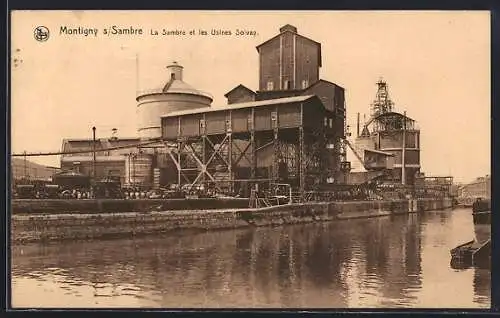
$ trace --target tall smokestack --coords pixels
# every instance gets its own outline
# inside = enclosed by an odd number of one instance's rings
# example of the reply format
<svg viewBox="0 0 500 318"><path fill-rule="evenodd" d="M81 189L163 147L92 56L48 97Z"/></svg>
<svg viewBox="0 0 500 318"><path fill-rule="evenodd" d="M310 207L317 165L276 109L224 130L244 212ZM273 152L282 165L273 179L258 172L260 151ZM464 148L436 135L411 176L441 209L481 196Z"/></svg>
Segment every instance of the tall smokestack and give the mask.
<svg viewBox="0 0 500 318"><path fill-rule="evenodd" d="M360 133L360 114L358 111L357 116L357 137L359 137Z"/></svg>

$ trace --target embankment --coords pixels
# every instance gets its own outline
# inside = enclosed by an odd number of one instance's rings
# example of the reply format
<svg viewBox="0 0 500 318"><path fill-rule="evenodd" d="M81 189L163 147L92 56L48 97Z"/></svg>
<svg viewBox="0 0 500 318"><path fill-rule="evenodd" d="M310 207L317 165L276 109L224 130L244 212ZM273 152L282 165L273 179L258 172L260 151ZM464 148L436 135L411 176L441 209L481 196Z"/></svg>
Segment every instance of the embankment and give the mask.
<svg viewBox="0 0 500 318"><path fill-rule="evenodd" d="M116 199L94 199L72 200L50 199L45 200L27 199L12 200L11 206L12 214L27 214L31 215L36 214L55 214L78 213L86 213L91 214L113 212L131 212L129 211L141 212L175 210L191 210L234 209L248 207L248 199L230 198L226 199L206 198L198 199L136 199L132 200Z"/></svg>
<svg viewBox="0 0 500 318"><path fill-rule="evenodd" d="M11 235L13 243L53 240L73 240L145 235L182 229L197 230L228 229L241 227L277 225L329 221L354 218L364 218L451 208L451 200L422 199L423 200L332 202L285 205L258 209L217 209L162 211L86 213L31 214L13 214L11 221Z"/></svg>

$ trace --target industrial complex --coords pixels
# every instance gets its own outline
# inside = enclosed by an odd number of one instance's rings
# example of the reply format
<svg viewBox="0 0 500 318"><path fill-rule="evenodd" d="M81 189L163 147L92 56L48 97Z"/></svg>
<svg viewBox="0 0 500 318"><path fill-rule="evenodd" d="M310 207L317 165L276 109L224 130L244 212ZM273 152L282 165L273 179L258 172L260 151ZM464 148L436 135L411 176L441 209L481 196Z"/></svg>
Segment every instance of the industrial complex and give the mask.
<svg viewBox="0 0 500 318"><path fill-rule="evenodd" d="M214 106L212 96L189 85L183 75L183 67L178 61L167 65L167 80L158 88L137 93L138 137L122 138L64 139L62 143L61 160L62 173L81 174L96 179L114 177L124 187L151 189L167 188L172 186L202 189L214 189L224 194L248 196L251 189L258 187L269 190L273 185L286 185L303 198L306 193L328 191L340 185L364 185L373 183L405 187L431 184L448 189L452 183L452 178L427 178L421 173L420 158L420 132L414 120L396 110L389 96L387 82L379 80L369 119L361 123L359 114L354 139L346 121L346 104L344 88L331 81L319 77L322 60L321 44L299 33L295 26L285 25L279 29L278 34L256 47L259 58L259 84L256 90L240 84L226 92L227 104ZM363 167L362 171L353 172L346 156L349 148Z"/></svg>

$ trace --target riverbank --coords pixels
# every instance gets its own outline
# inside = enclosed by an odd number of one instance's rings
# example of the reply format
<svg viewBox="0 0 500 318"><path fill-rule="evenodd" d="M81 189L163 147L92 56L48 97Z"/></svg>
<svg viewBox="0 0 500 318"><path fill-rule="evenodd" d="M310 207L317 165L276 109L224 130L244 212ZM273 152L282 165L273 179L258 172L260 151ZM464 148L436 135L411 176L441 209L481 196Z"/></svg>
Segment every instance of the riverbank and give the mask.
<svg viewBox="0 0 500 318"><path fill-rule="evenodd" d="M28 214L13 213L11 220L11 237L13 243L60 240L78 240L145 235L159 233L164 233L175 230L196 230L200 231L257 226L264 226L331 221L358 218L376 217L389 215L410 213L451 208L453 203L448 199L422 199L418 200L374 201L333 202L297 204L277 206L257 209L243 208L210 210L212 209L161 211L86 213Z"/></svg>
<svg viewBox="0 0 500 318"><path fill-rule="evenodd" d="M17 199L11 201L11 210L13 215L24 214L32 215L35 214L55 214L78 213L86 213L91 214L102 213L131 212L129 211L140 212L176 210L193 210L232 209L244 208L248 207L248 199L236 198L212 198L186 199L134 199L130 200L122 199L72 199L68 200L62 199Z"/></svg>

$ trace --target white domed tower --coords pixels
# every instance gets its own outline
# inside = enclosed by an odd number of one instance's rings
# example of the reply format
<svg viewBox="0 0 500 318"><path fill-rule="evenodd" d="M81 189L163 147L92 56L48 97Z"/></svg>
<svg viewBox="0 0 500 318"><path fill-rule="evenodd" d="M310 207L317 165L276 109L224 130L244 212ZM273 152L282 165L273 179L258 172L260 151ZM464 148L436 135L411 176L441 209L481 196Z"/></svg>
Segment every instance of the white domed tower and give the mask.
<svg viewBox="0 0 500 318"><path fill-rule="evenodd" d="M141 139L145 139L161 137L161 116L162 116L174 111L203 108L210 107L213 99L209 94L198 90L183 81L183 67L174 61L171 65L167 66L169 80L163 88L144 91L140 92L136 99L138 103L137 107L138 123L138 131Z"/></svg>

